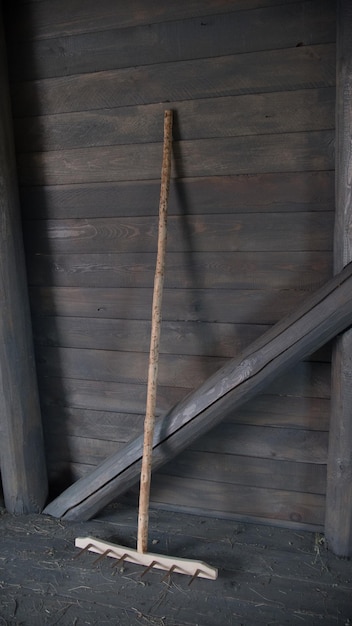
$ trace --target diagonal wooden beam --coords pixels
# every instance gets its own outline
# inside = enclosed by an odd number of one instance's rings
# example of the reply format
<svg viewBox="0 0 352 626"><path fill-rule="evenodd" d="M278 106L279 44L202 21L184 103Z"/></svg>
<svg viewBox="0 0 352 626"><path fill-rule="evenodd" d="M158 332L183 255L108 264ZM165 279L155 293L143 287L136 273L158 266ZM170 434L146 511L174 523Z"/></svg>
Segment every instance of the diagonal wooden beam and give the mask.
<svg viewBox="0 0 352 626"><path fill-rule="evenodd" d="M199 388L188 396L156 424L153 445L153 470L165 463L222 420L229 410L233 411L260 391L277 376L294 364L307 356L352 324L352 263L309 298L292 314L276 325L248 347L243 353L229 362ZM78 481L47 506L44 513L72 520L87 520L139 480L144 437L140 436L101 464L87 476Z"/></svg>
<svg viewBox="0 0 352 626"><path fill-rule="evenodd" d="M352 330L348 330L337 339L333 348L332 363L331 414L330 424L328 461L325 532L329 546L333 552L340 556L352 556ZM352 5L350 0L339 0L337 14L337 79L336 102L336 154L335 185L336 203L334 245L334 265L337 272L352 260Z"/></svg>

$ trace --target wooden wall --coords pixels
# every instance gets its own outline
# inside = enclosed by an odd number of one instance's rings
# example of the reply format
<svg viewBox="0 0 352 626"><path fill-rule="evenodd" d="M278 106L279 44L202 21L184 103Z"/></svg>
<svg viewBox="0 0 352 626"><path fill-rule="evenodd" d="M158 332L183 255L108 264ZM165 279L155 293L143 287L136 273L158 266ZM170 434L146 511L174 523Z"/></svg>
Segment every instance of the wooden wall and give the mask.
<svg viewBox="0 0 352 626"><path fill-rule="evenodd" d="M335 2L328 0L200 0L166 3L159 0L134 0L130 2L70 0L34 0L5 4L12 97L29 283L50 480L62 486L82 475L141 430L144 413L162 145L163 112L166 107L175 111L173 179L171 190L168 246L159 377L158 414L162 413L304 299L332 274L331 258L334 205ZM160 506L311 528L323 525L330 393L330 352L328 346L276 382L263 394L232 416L155 475L151 499Z"/></svg>

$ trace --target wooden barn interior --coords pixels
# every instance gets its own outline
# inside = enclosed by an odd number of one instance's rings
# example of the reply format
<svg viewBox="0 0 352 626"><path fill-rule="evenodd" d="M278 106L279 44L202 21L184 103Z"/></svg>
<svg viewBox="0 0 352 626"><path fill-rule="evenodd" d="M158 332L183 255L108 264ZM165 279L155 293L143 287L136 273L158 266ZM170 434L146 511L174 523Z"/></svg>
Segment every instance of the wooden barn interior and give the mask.
<svg viewBox="0 0 352 626"><path fill-rule="evenodd" d="M164 110L174 111L172 164L156 417L162 418L210 380L235 361L322 288L335 280L351 260L352 8L348 0L189 0L166 2L159 0L99 0L2 0L3 32L1 36L0 233L0 361L1 475L5 504L9 514L38 513L112 459L142 433L145 411L154 273L156 254ZM334 314L329 314L326 333L309 344L308 354L297 352L237 405L219 405L214 423L182 443L182 451L166 453L152 477L151 507L163 514L185 514L237 523L264 524L289 531L323 533L334 555L352 556L352 408L351 404L352 302L341 304L337 293ZM138 480L131 480L123 491L123 502L136 503ZM333 327L344 304L343 321Z"/></svg>

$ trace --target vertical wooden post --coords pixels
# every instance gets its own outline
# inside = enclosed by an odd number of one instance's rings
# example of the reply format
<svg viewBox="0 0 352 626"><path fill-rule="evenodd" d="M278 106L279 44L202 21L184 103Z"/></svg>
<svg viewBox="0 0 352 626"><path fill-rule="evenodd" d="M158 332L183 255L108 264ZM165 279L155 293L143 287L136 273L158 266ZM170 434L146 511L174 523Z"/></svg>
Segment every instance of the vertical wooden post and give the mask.
<svg viewBox="0 0 352 626"><path fill-rule="evenodd" d="M0 6L0 209L0 295L1 299L0 316L0 456L1 476L6 509L10 512L18 514L42 511L47 495L47 479L42 428L37 387L28 296L17 187L17 183L6 60L6 52L1 10Z"/></svg>
<svg viewBox="0 0 352 626"><path fill-rule="evenodd" d="M332 390L328 464L325 532L328 544L333 552L340 556L352 556L352 330L348 330L336 339L333 352L332 373ZM340 0L337 4L337 77L336 100L336 208L334 250L334 268L336 273L352 260L352 3L348 0Z"/></svg>

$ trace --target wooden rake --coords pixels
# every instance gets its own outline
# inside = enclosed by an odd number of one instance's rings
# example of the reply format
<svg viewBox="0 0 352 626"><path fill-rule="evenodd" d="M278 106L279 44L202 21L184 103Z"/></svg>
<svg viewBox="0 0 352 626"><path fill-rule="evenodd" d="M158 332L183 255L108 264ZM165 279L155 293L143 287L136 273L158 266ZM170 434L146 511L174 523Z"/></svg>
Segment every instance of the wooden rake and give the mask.
<svg viewBox="0 0 352 626"><path fill-rule="evenodd" d="M159 352L163 285L164 279L167 233L167 209L170 183L172 140L172 129L173 115L171 109L164 112L164 134L159 211L158 240L157 256L153 294L151 335L149 359L147 393L146 412L144 424L144 435L142 463L140 481L137 545L136 550L88 537L80 537L75 539L75 545L81 549L77 557L88 550L100 554L96 562L108 556L118 560L113 566L121 565L124 561L144 566L143 576L152 569L160 569L166 571L165 579L174 572L191 576L189 584L198 577L216 580L218 573L217 569L201 561L173 557L147 552L148 542L149 511L153 443L155 416Z"/></svg>

